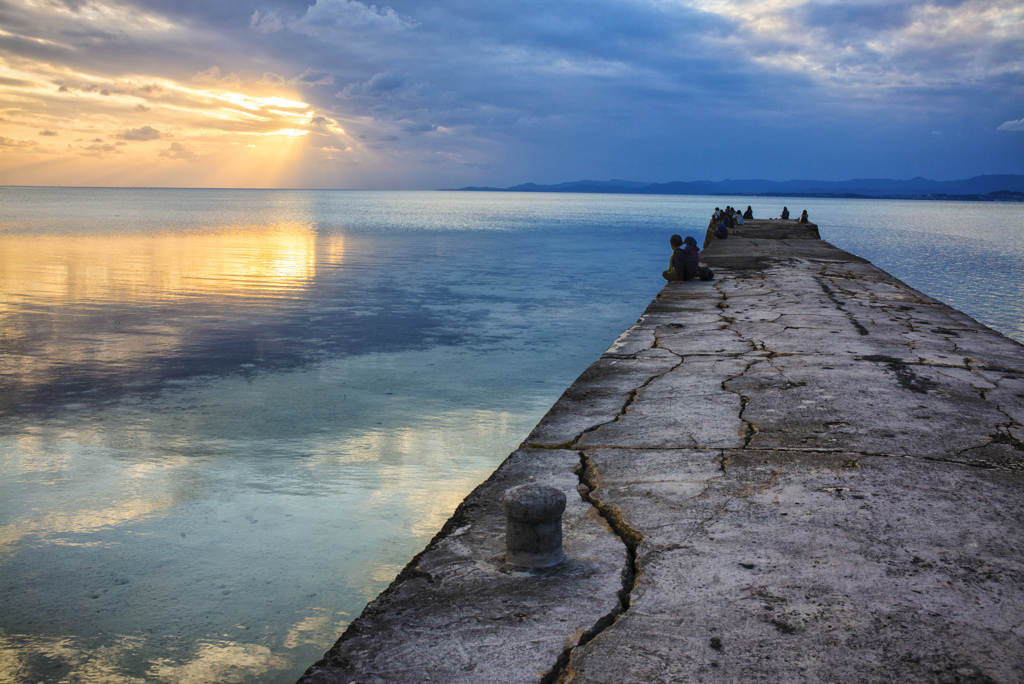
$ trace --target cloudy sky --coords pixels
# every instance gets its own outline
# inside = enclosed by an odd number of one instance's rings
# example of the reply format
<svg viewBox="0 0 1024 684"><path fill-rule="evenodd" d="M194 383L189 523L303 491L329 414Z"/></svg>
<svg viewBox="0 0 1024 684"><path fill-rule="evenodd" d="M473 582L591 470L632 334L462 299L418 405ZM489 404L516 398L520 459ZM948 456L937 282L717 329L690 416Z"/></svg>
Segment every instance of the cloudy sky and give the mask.
<svg viewBox="0 0 1024 684"><path fill-rule="evenodd" d="M1024 173L1024 1L1011 0L395 0L385 5L341 0L0 0L0 184L364 188L430 188L616 178L656 182L733 178L840 180L859 177L958 179L986 173Z"/></svg>

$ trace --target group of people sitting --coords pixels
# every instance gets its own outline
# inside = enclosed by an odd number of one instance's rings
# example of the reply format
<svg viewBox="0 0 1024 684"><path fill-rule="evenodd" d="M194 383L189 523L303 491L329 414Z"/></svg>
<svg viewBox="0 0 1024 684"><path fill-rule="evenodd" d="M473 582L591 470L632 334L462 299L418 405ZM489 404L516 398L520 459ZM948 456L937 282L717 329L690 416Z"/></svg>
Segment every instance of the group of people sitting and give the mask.
<svg viewBox="0 0 1024 684"><path fill-rule="evenodd" d="M741 215L738 209L733 209L731 206L724 209L715 208L715 213L712 217L712 220L718 221L719 228L722 232L722 238L729 238L729 229L743 224L743 219L750 218L754 218L754 210L748 207ZM717 239L719 230L715 230L715 236Z"/></svg>
<svg viewBox="0 0 1024 684"><path fill-rule="evenodd" d="M731 206L727 206L724 210L716 207L713 216L713 222L718 221L713 234L715 238L722 239L728 238L728 231L737 225L744 225L744 219L753 219L753 213L750 205L742 214Z"/></svg>
<svg viewBox="0 0 1024 684"><path fill-rule="evenodd" d="M801 223L809 223L809 219L807 210L803 210L801 215L797 222ZM788 208L784 206L781 214L780 218L784 220L788 220L790 215Z"/></svg>
<svg viewBox="0 0 1024 684"><path fill-rule="evenodd" d="M753 214L751 206L748 205L746 211L741 213L736 209L728 205L724 210L716 207L713 216L716 219L721 219L723 216L731 219L741 225L743 225L743 220L748 219L753 219Z"/></svg>
<svg viewBox="0 0 1024 684"><path fill-rule="evenodd" d="M703 279L711 279L713 275L708 268L699 267L699 250L695 239L689 236L684 239L678 235L671 235L670 244L673 250L668 270L662 272L663 277L670 282L683 282L692 280L696 277ZM716 224L713 234L716 239L728 239L729 230L738 225L744 225L745 220L753 220L752 206L748 206L742 213L730 206L723 210L716 206L711 223ZM808 212L804 209L797 222L802 223L809 223ZM790 214L788 208L784 206L780 218L787 221ZM705 243L706 248L710 239L710 236Z"/></svg>
<svg viewBox="0 0 1024 684"><path fill-rule="evenodd" d="M744 225L744 220L748 220L753 219L753 213L750 205L741 215L739 211L728 205L723 211L716 206L713 218L713 220L725 226L726 230L730 229L736 225ZM787 220L791 217L788 207L784 206L780 216L781 220ZM809 223L808 212L804 209L798 221L798 223Z"/></svg>

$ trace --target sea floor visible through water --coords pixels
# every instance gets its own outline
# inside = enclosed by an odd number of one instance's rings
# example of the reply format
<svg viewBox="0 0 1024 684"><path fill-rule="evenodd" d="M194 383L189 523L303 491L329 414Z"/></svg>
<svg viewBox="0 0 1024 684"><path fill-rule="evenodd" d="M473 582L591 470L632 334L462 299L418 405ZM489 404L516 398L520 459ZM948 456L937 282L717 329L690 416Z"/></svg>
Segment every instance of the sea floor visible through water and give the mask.
<svg viewBox="0 0 1024 684"><path fill-rule="evenodd" d="M701 237L714 206L751 204L761 217L807 208L824 238L1016 339L1024 341L1024 204L598 195L2 188L0 197L0 503L0 682L290 682L312 663L441 526L460 500L513 450L559 395L638 316L661 287L671 233Z"/></svg>

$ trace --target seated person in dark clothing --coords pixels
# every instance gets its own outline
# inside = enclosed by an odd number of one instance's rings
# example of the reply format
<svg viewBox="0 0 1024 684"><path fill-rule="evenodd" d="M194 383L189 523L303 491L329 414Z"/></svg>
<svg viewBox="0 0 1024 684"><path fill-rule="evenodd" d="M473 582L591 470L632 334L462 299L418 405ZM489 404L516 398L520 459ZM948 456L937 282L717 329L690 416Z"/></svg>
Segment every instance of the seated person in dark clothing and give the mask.
<svg viewBox="0 0 1024 684"><path fill-rule="evenodd" d="M682 280L691 280L696 277L699 266L699 250L695 239L691 236L687 236L680 251L682 255ZM677 265L677 274L679 273Z"/></svg>
<svg viewBox="0 0 1024 684"><path fill-rule="evenodd" d="M789 219L789 212L788 208L784 206L783 211L782 209L781 219L785 220Z"/></svg>
<svg viewBox="0 0 1024 684"><path fill-rule="evenodd" d="M688 236L686 244L679 235L673 235L670 239L670 244L673 249L669 270L663 271L663 277L670 282L679 282L692 280L696 275L699 262L698 251L695 240Z"/></svg>
<svg viewBox="0 0 1024 684"><path fill-rule="evenodd" d="M743 217L745 220L749 220L753 219L753 215L751 206L748 205L747 210L743 213Z"/></svg>
<svg viewBox="0 0 1024 684"><path fill-rule="evenodd" d="M663 272L663 277L668 281L679 281L676 270L676 253L680 251L683 243L682 237L678 235L672 235L670 239L670 244L673 250L670 260L669 269Z"/></svg>
<svg viewBox="0 0 1024 684"><path fill-rule="evenodd" d="M804 209L799 220L799 223L808 223L809 221L808 212Z"/></svg>

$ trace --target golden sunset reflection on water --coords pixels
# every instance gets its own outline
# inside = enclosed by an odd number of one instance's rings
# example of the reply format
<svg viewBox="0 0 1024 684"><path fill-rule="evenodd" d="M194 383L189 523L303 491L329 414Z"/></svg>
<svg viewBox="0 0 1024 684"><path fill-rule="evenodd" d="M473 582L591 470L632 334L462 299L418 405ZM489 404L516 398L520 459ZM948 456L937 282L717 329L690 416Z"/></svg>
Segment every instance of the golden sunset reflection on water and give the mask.
<svg viewBox="0 0 1024 684"><path fill-rule="evenodd" d="M24 387L49 384L69 365L93 374L146 368L151 361L177 358L186 344L193 343L195 327L242 316L247 308L297 301L304 297L317 275L318 267L337 269L344 263L345 241L342 235L319 236L309 223L281 222L257 228L234 227L197 233L35 234L0 234L0 326L9 348L0 358L0 375L16 376Z"/></svg>
<svg viewBox="0 0 1024 684"><path fill-rule="evenodd" d="M316 274L318 248L329 254L332 265L340 265L344 252L344 238L339 235L320 240L309 224L287 223L255 229L234 228L199 235L166 233L153 235L124 234L104 235L0 235L0 281L9 283L0 292L1 315L15 302L31 305L64 306L94 302L159 302L169 298L219 296L275 296L307 287Z"/></svg>

